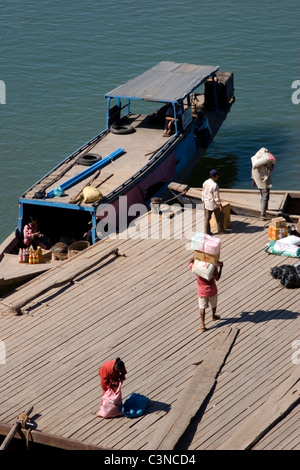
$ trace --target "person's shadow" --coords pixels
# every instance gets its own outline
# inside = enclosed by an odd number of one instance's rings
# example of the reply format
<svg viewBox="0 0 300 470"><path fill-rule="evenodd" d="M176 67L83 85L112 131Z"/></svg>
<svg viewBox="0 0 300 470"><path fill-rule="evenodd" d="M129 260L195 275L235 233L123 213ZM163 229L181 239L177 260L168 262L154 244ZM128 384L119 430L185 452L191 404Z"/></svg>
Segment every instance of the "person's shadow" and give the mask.
<svg viewBox="0 0 300 470"><path fill-rule="evenodd" d="M217 325L215 325L210 329L222 327L228 325L232 325L238 323L248 322L257 323L265 322L271 320L292 320L296 318L300 315L299 313L288 310L282 309L276 309L272 310L258 310L254 312L249 312L245 311L241 313L240 317L230 317L219 321Z"/></svg>
<svg viewBox="0 0 300 470"><path fill-rule="evenodd" d="M264 226L260 226L252 225L249 223L243 221L239 221L235 220L236 221L232 221L230 227L230 231L233 233L255 233L265 231L267 231L268 227Z"/></svg>
<svg viewBox="0 0 300 470"><path fill-rule="evenodd" d="M160 411L164 411L167 413L170 411L171 407L171 405L170 404L158 401L156 401L149 399L149 402L147 407L145 411L145 414L149 414Z"/></svg>

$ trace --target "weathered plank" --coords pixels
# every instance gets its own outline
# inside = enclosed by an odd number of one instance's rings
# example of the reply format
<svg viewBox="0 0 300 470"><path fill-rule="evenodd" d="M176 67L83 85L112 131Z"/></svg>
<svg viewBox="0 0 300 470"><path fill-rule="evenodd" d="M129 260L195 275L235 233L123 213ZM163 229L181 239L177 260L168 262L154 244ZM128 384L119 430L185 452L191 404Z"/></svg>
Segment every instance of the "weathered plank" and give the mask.
<svg viewBox="0 0 300 470"><path fill-rule="evenodd" d="M292 375L281 384L271 395L265 403L258 408L245 420L237 427L231 437L218 447L219 450L245 450L250 449L281 419L288 413L293 406L300 402L300 369L296 368Z"/></svg>
<svg viewBox="0 0 300 470"><path fill-rule="evenodd" d="M151 240L147 239L105 240L83 252L75 259L66 262L69 268L59 267L67 278L75 270L103 255L116 245L126 256L119 258L117 263L107 263L87 270L65 289L55 289L38 297L34 303L26 305L28 315L10 316L1 303L0 339L6 342L7 364L1 365L0 398L0 422L11 423L29 392L39 413L38 424L41 433L49 433L53 436L78 440L84 445L91 444L117 449L138 449L146 447L168 415L169 408L174 409L187 381L191 380L196 363L211 349L222 328L238 327L240 332L218 378L200 421L193 419L176 447L183 449L215 449L227 439L237 426L253 412L290 373L291 342L297 330L299 299L296 292L283 289L276 280L270 278L269 270L272 265L295 264L295 259L267 255L263 250L267 242L267 223L243 217L232 216L232 233L222 236L222 258L224 265L222 277L218 283L219 291L218 312L223 319L219 322L212 322L207 311L207 332L200 334L200 322L195 278L187 267L192 253L185 250L186 239ZM98 371L102 362L119 356L124 359L128 369L128 375L124 384L124 398L134 391L148 395L152 403L147 414L136 420L121 419L105 420L94 417L101 400ZM34 292L39 282L32 281L4 301L19 302L26 293ZM49 276L48 285L58 277L57 269L41 276L41 280ZM279 445L297 447L297 434L291 442L285 437ZM290 428L287 415L286 435Z"/></svg>
<svg viewBox="0 0 300 470"><path fill-rule="evenodd" d="M233 344L238 333L237 328L225 328L219 334L214 345L208 352L202 363L198 365L192 377L188 382L181 395L178 399L175 405L160 424L158 429L154 437L146 447L152 450L156 449L163 450L172 450L188 426L191 420L195 415L211 391L222 366Z"/></svg>
<svg viewBox="0 0 300 470"><path fill-rule="evenodd" d="M59 436L33 429L31 432L31 436L30 441L41 445L50 446L66 450L104 450L102 447L94 445L85 444L81 442L76 440L63 438ZM9 432L8 429L8 425L0 423L0 434L8 436ZM14 438L20 439L24 437L22 436L24 435L18 436L18 429L14 435ZM6 450L1 448L0 448L0 450ZM4 444L4 440L2 444Z"/></svg>
<svg viewBox="0 0 300 470"><path fill-rule="evenodd" d="M118 256L118 250L119 249L115 248L105 255L103 255L95 260L76 269L72 269L71 273L67 273L67 276L61 277L57 279L53 282L45 282L43 286L42 282L35 291L30 293L26 294L21 301L14 303L16 304L9 305L11 313L16 314L20 314L23 307L30 302L47 292L51 289L60 288L64 286L73 282L75 278L81 275L88 269L90 269L106 259L108 257L113 255Z"/></svg>

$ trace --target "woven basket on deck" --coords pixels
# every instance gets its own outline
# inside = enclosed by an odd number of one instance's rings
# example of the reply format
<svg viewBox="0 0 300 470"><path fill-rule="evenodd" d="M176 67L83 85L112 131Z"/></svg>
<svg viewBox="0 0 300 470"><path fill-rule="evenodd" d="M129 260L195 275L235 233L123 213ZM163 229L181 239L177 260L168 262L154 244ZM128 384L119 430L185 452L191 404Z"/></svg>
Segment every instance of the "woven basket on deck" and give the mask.
<svg viewBox="0 0 300 470"><path fill-rule="evenodd" d="M77 241L75 242L69 246L68 251L68 256L69 258L73 256L74 256L80 252L85 250L86 249L90 246L90 243L87 241Z"/></svg>
<svg viewBox="0 0 300 470"><path fill-rule="evenodd" d="M68 258L68 253L53 252L52 255L52 260L64 260Z"/></svg>
<svg viewBox="0 0 300 470"><path fill-rule="evenodd" d="M64 260L68 258L68 245L62 242L58 242L50 248L51 256L52 259L55 260Z"/></svg>
<svg viewBox="0 0 300 470"><path fill-rule="evenodd" d="M50 251L53 253L67 253L68 249L68 245L67 244L62 242L58 242L50 248Z"/></svg>

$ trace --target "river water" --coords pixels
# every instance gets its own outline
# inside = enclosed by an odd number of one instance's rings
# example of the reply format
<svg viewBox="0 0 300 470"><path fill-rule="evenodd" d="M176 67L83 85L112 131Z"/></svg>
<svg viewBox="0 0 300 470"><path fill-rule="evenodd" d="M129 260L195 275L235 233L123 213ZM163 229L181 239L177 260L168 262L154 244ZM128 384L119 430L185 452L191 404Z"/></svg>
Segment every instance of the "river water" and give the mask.
<svg viewBox="0 0 300 470"><path fill-rule="evenodd" d="M2 0L0 8L1 16L0 99L0 159L1 207L0 242L17 227L18 197L58 163L105 127L106 104L104 94L129 79L164 60L210 65L219 65L221 70L234 72L236 102L212 145L207 152L191 182L195 186L201 185L211 167L218 167L223 175L219 181L221 187L250 188L251 157L260 147L266 147L278 158L272 180L274 189L299 190L299 160L300 140L299 124L300 78L299 48L300 4L295 0L279 1L213 0L176 0L162 2L157 0L128 0L109 2L101 0L72 1Z"/></svg>

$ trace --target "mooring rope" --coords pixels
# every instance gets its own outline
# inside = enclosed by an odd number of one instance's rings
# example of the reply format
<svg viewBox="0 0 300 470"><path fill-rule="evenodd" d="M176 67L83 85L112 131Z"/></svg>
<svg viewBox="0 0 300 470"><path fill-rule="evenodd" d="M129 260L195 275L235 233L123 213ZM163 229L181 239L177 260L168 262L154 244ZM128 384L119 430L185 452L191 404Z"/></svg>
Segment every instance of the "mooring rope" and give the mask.
<svg viewBox="0 0 300 470"><path fill-rule="evenodd" d="M17 416L17 420L20 421L21 427L23 432L25 436L26 442L26 448L28 449L29 440L29 436L31 432L31 428L26 429L26 424L30 419L28 415L24 412L22 412Z"/></svg>
<svg viewBox="0 0 300 470"><path fill-rule="evenodd" d="M184 194L187 194L185 193L189 190L185 190L180 193L176 195L175 194L173 198L172 196L172 198L162 202L165 204L166 204L175 199L179 199L177 198ZM170 190L171 192L173 191L171 190Z"/></svg>

